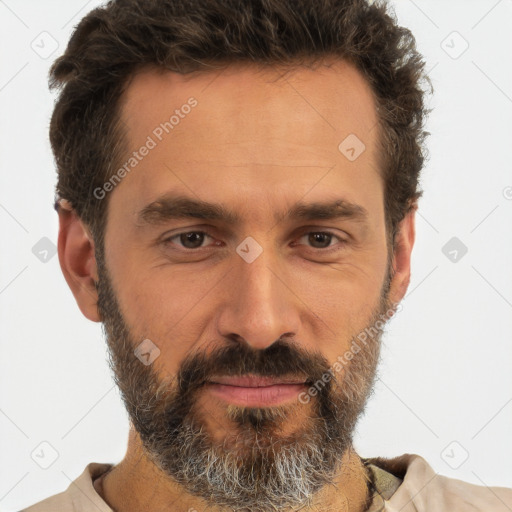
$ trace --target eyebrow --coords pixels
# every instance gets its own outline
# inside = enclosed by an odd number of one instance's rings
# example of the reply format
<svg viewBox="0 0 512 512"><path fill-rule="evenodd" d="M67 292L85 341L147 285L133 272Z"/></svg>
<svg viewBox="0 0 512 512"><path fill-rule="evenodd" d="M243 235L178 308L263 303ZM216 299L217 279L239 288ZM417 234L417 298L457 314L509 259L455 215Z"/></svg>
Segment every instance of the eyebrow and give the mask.
<svg viewBox="0 0 512 512"><path fill-rule="evenodd" d="M167 194L145 206L137 215L137 224L141 226L146 225L158 225L174 219L200 219L214 221L220 221L232 225L241 224L243 220L242 216L238 213L221 204L202 201L182 195ZM327 202L297 203L283 216L276 213L275 217L276 221L287 220L300 220L304 221L346 219L361 222L367 221L369 215L367 210L362 206L340 198Z"/></svg>

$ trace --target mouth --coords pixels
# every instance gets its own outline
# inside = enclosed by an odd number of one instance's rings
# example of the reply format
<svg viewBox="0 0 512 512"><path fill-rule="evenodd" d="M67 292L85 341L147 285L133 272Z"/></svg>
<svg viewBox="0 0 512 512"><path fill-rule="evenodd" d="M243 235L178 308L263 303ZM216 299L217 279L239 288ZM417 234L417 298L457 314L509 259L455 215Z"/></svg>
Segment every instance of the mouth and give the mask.
<svg viewBox="0 0 512 512"><path fill-rule="evenodd" d="M307 384L307 378L287 377L270 377L251 375L246 375L244 376L224 376L214 377L210 379L210 383L243 387L250 387L254 388L261 387L265 387L275 385L300 384Z"/></svg>
<svg viewBox="0 0 512 512"><path fill-rule="evenodd" d="M221 376L211 378L206 384L207 389L215 396L226 402L236 405L251 407L260 407L277 405L295 400L300 392L304 391L308 385L307 379L299 377L266 377L251 375L244 376Z"/></svg>

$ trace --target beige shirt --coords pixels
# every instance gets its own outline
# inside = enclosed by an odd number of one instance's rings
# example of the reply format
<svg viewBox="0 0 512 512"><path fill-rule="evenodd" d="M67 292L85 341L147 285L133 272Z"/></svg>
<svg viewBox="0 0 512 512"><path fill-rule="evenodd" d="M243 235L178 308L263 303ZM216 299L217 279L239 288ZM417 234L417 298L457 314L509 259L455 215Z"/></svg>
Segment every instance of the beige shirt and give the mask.
<svg viewBox="0 0 512 512"><path fill-rule="evenodd" d="M373 474L375 491L372 504L367 512L512 512L512 488L478 486L437 474L422 457L412 454L406 454L392 459L375 458L363 459ZM112 468L112 464L90 463L79 477L71 483L65 491L55 495L25 509L20 512L114 512L96 491L92 482Z"/></svg>

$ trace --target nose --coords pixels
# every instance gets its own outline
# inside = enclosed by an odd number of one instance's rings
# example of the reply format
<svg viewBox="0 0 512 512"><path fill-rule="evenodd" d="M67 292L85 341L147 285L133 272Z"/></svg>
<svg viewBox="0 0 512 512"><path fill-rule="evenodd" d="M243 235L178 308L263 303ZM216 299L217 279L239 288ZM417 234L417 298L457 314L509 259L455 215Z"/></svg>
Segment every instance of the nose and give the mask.
<svg viewBox="0 0 512 512"><path fill-rule="evenodd" d="M258 258L250 263L243 260L236 261L234 269L229 275L225 297L218 320L218 329L221 336L244 342L256 349L265 349L282 337L296 336L299 328L300 310L300 300L296 297L287 281L285 274L270 253L264 250Z"/></svg>

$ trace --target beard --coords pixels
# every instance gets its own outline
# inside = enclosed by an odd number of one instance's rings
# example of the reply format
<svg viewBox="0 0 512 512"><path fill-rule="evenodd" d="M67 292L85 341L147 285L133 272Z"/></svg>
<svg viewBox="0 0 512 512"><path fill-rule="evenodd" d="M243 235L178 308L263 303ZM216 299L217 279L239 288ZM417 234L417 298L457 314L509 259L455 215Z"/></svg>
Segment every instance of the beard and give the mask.
<svg viewBox="0 0 512 512"><path fill-rule="evenodd" d="M372 391L379 359L381 331L361 347L355 335L350 338L351 345L360 348L340 371L334 372L326 359L320 354L307 351L283 337L264 349L254 349L244 342L222 346L208 352L195 349L183 360L176 375L159 376L152 365L144 365L133 353L142 340L132 334L123 317L103 259L97 257L99 278L98 286L98 305L108 346L110 367L131 421L139 436L146 456L157 468L191 494L202 499L213 508L252 512L268 512L278 510L297 510L310 505L315 494L327 485L332 484L341 468L343 456L351 446L354 429ZM308 384L315 385L317 392L304 401L269 407L247 407L230 404L226 406L226 418L231 428L224 428L222 441L215 439L207 428L207 421L213 421L198 404L198 398L212 376L241 376L247 374L270 377L305 376ZM390 270L378 304L366 325L369 330L391 307L387 295L391 278Z"/></svg>

